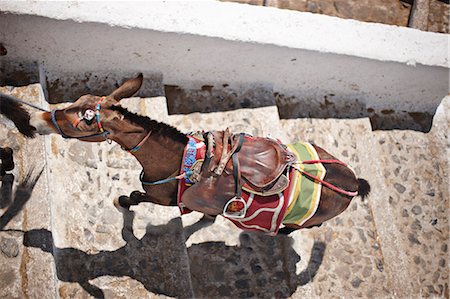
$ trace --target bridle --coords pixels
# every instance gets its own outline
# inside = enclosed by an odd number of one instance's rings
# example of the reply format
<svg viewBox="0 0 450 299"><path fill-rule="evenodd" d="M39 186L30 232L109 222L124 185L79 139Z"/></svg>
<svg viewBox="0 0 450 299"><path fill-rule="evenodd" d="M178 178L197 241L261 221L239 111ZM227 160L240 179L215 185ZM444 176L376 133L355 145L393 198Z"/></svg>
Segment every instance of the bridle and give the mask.
<svg viewBox="0 0 450 299"><path fill-rule="evenodd" d="M56 110L51 110L51 119L53 124L58 131L61 136L66 139L83 139L93 137L103 137L109 144L112 140L107 137L111 133L104 129L101 122L100 109L101 111L101 103L105 98L103 95L97 103L95 107L95 118L98 128L99 132L97 133L79 137L71 136L64 133L62 129L58 124L56 118ZM131 153L137 152L150 136L152 132L151 129L147 134L137 145L130 149L123 149ZM71 124L75 127L79 124L82 119L81 117L75 121Z"/></svg>
<svg viewBox="0 0 450 299"><path fill-rule="evenodd" d="M101 123L101 118L100 113L101 107L101 103L105 98L106 97L101 97L99 101L97 103L95 107L95 116L97 124L99 131L99 133L95 133L88 135L77 137L68 135L63 132L62 128L58 125L56 117L56 111L59 111L57 110L53 110L49 113L51 113L51 120L53 124L58 131L61 136L66 139L83 139L93 137L102 137L107 141L109 141L108 136L110 133L109 131L105 131Z"/></svg>

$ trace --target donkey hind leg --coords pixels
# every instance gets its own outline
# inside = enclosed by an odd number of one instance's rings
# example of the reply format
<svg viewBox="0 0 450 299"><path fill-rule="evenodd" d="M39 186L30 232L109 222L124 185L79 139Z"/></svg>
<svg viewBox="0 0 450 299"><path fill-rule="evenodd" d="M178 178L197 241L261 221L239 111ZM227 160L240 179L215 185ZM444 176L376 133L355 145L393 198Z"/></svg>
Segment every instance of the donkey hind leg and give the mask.
<svg viewBox="0 0 450 299"><path fill-rule="evenodd" d="M214 224L216 217L217 216L212 216L205 214L204 214L202 218L198 221L188 226L184 227L184 232L186 240L194 233L199 230L210 226Z"/></svg>
<svg viewBox="0 0 450 299"><path fill-rule="evenodd" d="M288 235L293 232L303 228L310 229L316 227L321 227L323 223L318 223L320 224L316 224L304 227L300 226L293 227L291 226L286 226L280 229L279 228L278 234L287 235Z"/></svg>
<svg viewBox="0 0 450 299"><path fill-rule="evenodd" d="M293 232L297 230L298 230L298 228L288 227L284 227L279 229L278 234L284 235L288 235Z"/></svg>
<svg viewBox="0 0 450 299"><path fill-rule="evenodd" d="M14 170L14 166L13 153L12 149L8 147L4 147L6 148L0 148L0 157L1 161L0 168L0 176L3 177L6 173L8 171Z"/></svg>
<svg viewBox="0 0 450 299"><path fill-rule="evenodd" d="M129 207L133 205L137 205L141 202L147 202L149 201L148 196L147 194L139 191L134 191L128 196L123 195L116 199L114 201L114 205L120 207L128 209Z"/></svg>

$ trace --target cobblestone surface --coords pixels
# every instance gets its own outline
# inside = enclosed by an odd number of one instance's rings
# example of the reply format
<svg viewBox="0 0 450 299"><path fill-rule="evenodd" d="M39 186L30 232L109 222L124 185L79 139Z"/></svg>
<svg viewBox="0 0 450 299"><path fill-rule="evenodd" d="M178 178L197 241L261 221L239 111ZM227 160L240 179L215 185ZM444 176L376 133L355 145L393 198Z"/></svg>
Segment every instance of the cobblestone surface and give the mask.
<svg viewBox="0 0 450 299"><path fill-rule="evenodd" d="M294 240L289 237L282 237L273 238L258 234L244 233L222 217L218 217L214 223L208 227L203 228L196 223L200 217L199 213L194 213L182 217L187 239L186 243L189 257L192 281L195 296L199 298L270 298L279 297L284 298L292 295L300 281L304 284L310 282L311 278L307 273L310 269L306 261L301 275L296 273L297 265L303 257L305 252L310 252L313 241L300 246L301 252L297 253L293 246ZM198 113L183 115L169 115L169 123L186 132L199 129L208 130L220 130L229 127L234 132L245 132L258 136L270 136L284 140L286 138L279 123L278 111L275 106L250 109L240 109L226 112ZM323 254L323 250L316 254ZM320 250L322 246L316 245Z"/></svg>
<svg viewBox="0 0 450 299"><path fill-rule="evenodd" d="M345 212L318 228L294 232L289 236L270 237L241 231L220 216L210 226L198 221L203 215L195 213L181 217L177 208L166 208L147 203L134 207L129 211L116 209L112 203L113 198L141 188L138 179L140 168L136 161L116 145L84 143L64 140L58 136L24 140L7 120L0 118L0 146L11 146L16 154L15 187L33 165L46 167L28 202L7 222L6 231L0 231L0 297L23 298L91 298L95 297L118 298L193 297L200 298L352 298L358 297L395 298L427 297L448 298L448 175L448 100L444 101L436 114L430 133L407 131L372 132L369 119L292 119L280 120L276 106L220 112L168 115L165 98L140 99L134 98L123 102L129 109L172 124L184 131L222 129L228 126L235 131L245 131L255 135L271 135L287 142L302 140L318 144L353 167L358 176L368 179L372 186L372 192L365 202L356 197ZM39 93L31 86L22 90L21 97L37 97ZM0 223L4 220L12 203L2 204Z"/></svg>
<svg viewBox="0 0 450 299"><path fill-rule="evenodd" d="M198 298L284 298L291 296L300 282L306 283L310 281L310 277L304 277L308 269L300 275L296 275L296 264L301 258L292 246L293 241L291 237L281 236L274 238L259 234L241 232L239 236L240 245L228 246L223 242L204 242L191 245L188 250L191 266L192 281ZM323 254L322 245L316 245L318 251L317 256Z"/></svg>
<svg viewBox="0 0 450 299"><path fill-rule="evenodd" d="M446 244L448 237L448 194L444 180L449 177L444 174L443 163L434 152L436 146L429 142L425 136L419 136L415 134L401 133L394 134L380 133L377 138L383 152L391 154L381 158L384 165L393 165L383 169L387 188L387 202L397 213L392 217L399 229L398 237L409 259L410 275L415 278L411 281L422 281L420 286L411 282L410 288L415 290L422 296L444 296L444 289L448 293L448 256ZM411 163L415 166L410 168Z"/></svg>
<svg viewBox="0 0 450 299"><path fill-rule="evenodd" d="M380 150L379 156L383 165L382 174L386 184L386 199L393 212L392 219L399 231L396 237L406 255L410 276L408 287L422 297L449 297L448 283L448 238L449 234L448 213L449 202L448 177L448 135L446 139L440 138L435 125L429 134L407 131L374 132L374 136ZM445 127L442 132L448 132L448 121ZM420 284L414 283L420 280Z"/></svg>
<svg viewBox="0 0 450 299"><path fill-rule="evenodd" d="M325 257L309 290L299 288L293 297L300 298L309 294L313 297L374 297L381 298L389 295L389 275L386 271L378 235L370 205L371 195L363 202L358 197L354 199L346 211L334 219L325 223L319 228L314 228L310 230L295 232L293 236L308 234L314 239L324 242L327 246ZM363 173L362 164L369 162L360 160L361 153L367 150L366 137L371 131L370 124L367 119L346 120L294 119L280 121L290 141L303 140L323 147L333 155L352 166L358 177L366 178L372 184L372 188L377 188L370 179L371 173Z"/></svg>
<svg viewBox="0 0 450 299"><path fill-rule="evenodd" d="M128 195L135 190L141 190L139 175L141 168L135 159L117 145L84 143L74 140L67 141L55 135L48 137L47 147L49 152L47 157L50 170L49 179L52 183L50 187L50 199L55 219L52 235L55 242L60 294L64 298L71 298L77 294L88 294L97 297L101 294L111 297L129 296L136 297L152 297L151 293L166 295L173 297L188 297L192 295L188 262L181 221L177 208L166 208L151 204L142 204L133 208L133 212L118 211L113 205L113 199L123 195ZM160 105L158 99L146 101L137 98L128 100L125 104L130 110L144 114L151 110L151 114L162 118L161 111L152 104ZM69 168L72 176L62 176ZM77 263L78 260L86 260L82 263ZM122 277L117 281L114 277Z"/></svg>

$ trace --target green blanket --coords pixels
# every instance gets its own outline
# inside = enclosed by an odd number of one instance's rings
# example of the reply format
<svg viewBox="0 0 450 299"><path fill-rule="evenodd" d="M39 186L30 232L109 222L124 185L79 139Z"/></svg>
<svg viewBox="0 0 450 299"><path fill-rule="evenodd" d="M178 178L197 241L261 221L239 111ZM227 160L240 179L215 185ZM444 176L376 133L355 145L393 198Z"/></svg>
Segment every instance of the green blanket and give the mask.
<svg viewBox="0 0 450 299"><path fill-rule="evenodd" d="M290 173L291 187L291 191L288 199L289 201L289 205L283 221L284 224L293 224L302 225L314 215L318 207L320 199L322 185L311 180L296 169L292 169ZM305 171L321 179L325 177L326 172L324 167L321 163L315 164L302 164L301 161L314 160L318 160L319 158L317 152L311 144L307 143L298 143L294 144L289 144L288 147L297 156L299 163L295 165L295 168Z"/></svg>

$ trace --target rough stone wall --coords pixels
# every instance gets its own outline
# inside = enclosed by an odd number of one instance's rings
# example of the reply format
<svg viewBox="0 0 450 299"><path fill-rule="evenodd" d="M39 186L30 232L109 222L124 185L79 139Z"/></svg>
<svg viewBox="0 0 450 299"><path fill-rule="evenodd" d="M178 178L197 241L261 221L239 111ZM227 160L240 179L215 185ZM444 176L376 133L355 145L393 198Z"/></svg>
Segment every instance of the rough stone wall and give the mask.
<svg viewBox="0 0 450 299"><path fill-rule="evenodd" d="M392 25L404 26L406 27L410 25L409 21L413 0L407 0L403 1L397 0L394 1L390 0L328 0L220 0L223 1L228 1L254 5L277 7L283 9L297 10L299 11L323 14L348 19L353 19L366 22L373 22ZM441 0L426 0L427 11L426 12L424 26L420 28L421 30L445 33L449 32L448 20L449 16L449 4Z"/></svg>
<svg viewBox="0 0 450 299"><path fill-rule="evenodd" d="M450 11L450 5L444 1L435 1L429 1L429 12L427 25L428 25L427 29L428 31L445 33L449 33L450 29L449 25Z"/></svg>
<svg viewBox="0 0 450 299"><path fill-rule="evenodd" d="M279 0L268 0L268 6L274 6L279 8L304 11L329 15L349 19L349 18L367 22L374 22L393 25L407 26L411 5L401 1L381 0L373 1L365 0L361 1L337 0Z"/></svg>

